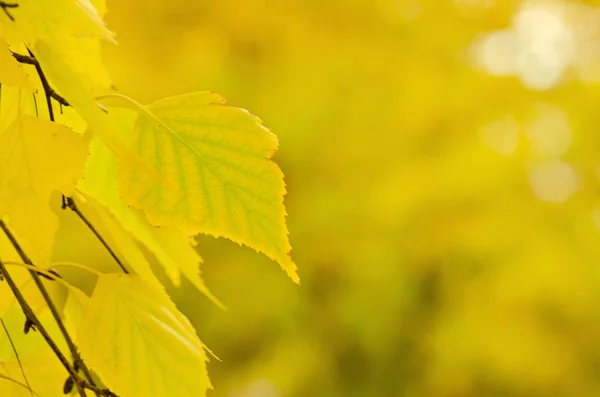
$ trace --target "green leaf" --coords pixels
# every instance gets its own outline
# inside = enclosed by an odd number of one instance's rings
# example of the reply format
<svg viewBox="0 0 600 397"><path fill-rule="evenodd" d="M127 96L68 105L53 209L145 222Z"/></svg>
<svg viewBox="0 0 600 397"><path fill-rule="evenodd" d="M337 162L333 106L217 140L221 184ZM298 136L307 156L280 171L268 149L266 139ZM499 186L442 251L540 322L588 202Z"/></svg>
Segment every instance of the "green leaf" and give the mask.
<svg viewBox="0 0 600 397"><path fill-rule="evenodd" d="M204 396L210 385L206 369L207 356L204 347L186 318L177 310L166 294L149 286L138 277L121 274L107 274L100 277L90 300L87 314L78 333L77 339L84 361L94 369L109 388L121 397L175 397Z"/></svg>
<svg viewBox="0 0 600 397"><path fill-rule="evenodd" d="M201 232L218 237L222 236L261 252L278 262L295 282L299 282L295 266L289 254L291 249L288 239L283 201L285 186L281 170L271 159L278 146L277 137L263 126L260 120L243 109L225 106L221 97L213 92L200 92L162 99L146 107L137 104L141 110L132 135L133 147L137 154L158 171L163 178L175 184L175 189L165 186L130 164L121 164L119 183L120 191L126 203L144 211L151 224L176 227L191 235Z"/></svg>
<svg viewBox="0 0 600 397"><path fill-rule="evenodd" d="M88 197L92 197L111 212L122 227L147 248L157 259L174 285L180 285L181 272L197 288L202 292L218 306L224 308L223 304L208 289L200 275L199 266L202 260L194 248L193 241L180 231L173 228L164 227L160 228L154 227L145 219L143 215L128 206L119 196L117 186L117 157L98 139L92 138L90 142L90 154L86 166L85 175L78 185L78 189ZM121 130L132 130L137 115L132 110L115 108L110 110L110 115ZM144 264L131 257L127 261L133 266L144 267ZM133 252L133 248L129 249L122 248L121 252ZM142 277L141 269L135 269Z"/></svg>
<svg viewBox="0 0 600 397"><path fill-rule="evenodd" d="M87 146L81 137L65 126L21 114L7 130L0 134L0 190L0 217L8 216L8 225L20 238L20 244L36 265L45 267L49 264L55 237L59 224L58 217L49 209L49 200L53 191L57 190L66 195L72 194L76 182L83 174L87 150Z"/></svg>

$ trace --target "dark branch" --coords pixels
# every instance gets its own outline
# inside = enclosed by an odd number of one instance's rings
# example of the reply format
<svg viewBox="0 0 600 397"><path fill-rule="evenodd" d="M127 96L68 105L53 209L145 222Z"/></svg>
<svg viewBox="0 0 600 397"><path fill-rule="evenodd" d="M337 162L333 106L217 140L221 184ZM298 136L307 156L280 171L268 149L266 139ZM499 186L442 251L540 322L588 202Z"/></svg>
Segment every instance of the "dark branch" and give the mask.
<svg viewBox="0 0 600 397"><path fill-rule="evenodd" d="M69 106L69 103L61 96L52 89L45 75L42 70L40 65L37 59L33 55L30 50L30 55L25 55L12 52L13 57L20 63L34 66L42 84L45 93L48 106L48 109L51 121L54 121L54 115L51 100L49 99L54 99L62 106Z"/></svg>
<svg viewBox="0 0 600 397"><path fill-rule="evenodd" d="M75 362L82 362L78 351L63 322L59 312L56 306L53 302L37 271L30 269L29 272L50 310L68 346L74 361ZM25 263L35 268L35 266L23 250L12 233L4 223L4 222L0 220L0 226L23 261ZM84 364L80 366L89 382L93 383L90 371ZM38 324L33 317L27 316L38 330L42 332ZM84 396L86 392L82 390L84 394L79 393ZM77 373L72 367L73 373ZM2 269L3 272L6 276L6 272ZM27 322L26 324L26 332L27 330Z"/></svg>
<svg viewBox="0 0 600 397"><path fill-rule="evenodd" d="M67 359L62 353L36 315L27 302L10 275L2 261L0 261L0 269L4 275L5 279L27 318L31 319L48 345L54 353L68 373L73 376L77 376L76 372L75 372ZM82 396L86 396L85 392L81 386L78 390ZM1 220L0 222L0 226L5 226Z"/></svg>
<svg viewBox="0 0 600 397"><path fill-rule="evenodd" d="M62 209L68 208L78 215L79 218L83 221L105 248L117 263L125 274L129 274L129 272L113 250L112 250L108 244L93 225L89 221L81 212L72 198L63 196L63 200Z"/></svg>
<svg viewBox="0 0 600 397"><path fill-rule="evenodd" d="M18 4L14 3L10 3L2 1L0 1L0 7L11 21L14 21L14 18L7 9L13 9L18 7Z"/></svg>

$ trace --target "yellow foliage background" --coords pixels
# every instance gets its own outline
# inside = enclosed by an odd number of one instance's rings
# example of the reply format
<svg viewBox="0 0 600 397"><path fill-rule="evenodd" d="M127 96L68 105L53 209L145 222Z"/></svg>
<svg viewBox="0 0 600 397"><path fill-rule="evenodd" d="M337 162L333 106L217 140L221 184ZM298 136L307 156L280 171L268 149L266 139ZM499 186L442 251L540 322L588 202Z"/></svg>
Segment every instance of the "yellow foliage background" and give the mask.
<svg viewBox="0 0 600 397"><path fill-rule="evenodd" d="M273 261L227 240L199 237L202 271L209 287L230 309L222 312L188 284L170 290L178 306L194 322L200 337L221 360L208 365L215 397L344 396L590 396L600 392L600 141L598 127L600 44L595 45L600 23L599 1L435 0L222 0L109 0L106 21L120 45L104 45L104 57L117 89L143 103L184 92L212 89L225 96L230 104L251 110L280 138L280 151L275 157L286 175L288 224L302 286L295 286ZM510 28L523 6L553 7L567 15L565 26L578 32L587 27L573 57L550 88L532 87L528 80L548 71L531 72L526 76L497 76L480 63L481 45L492 32ZM75 217L60 213L62 228L55 258L114 265ZM541 32L553 20L547 18L530 28ZM505 54L492 49L497 63L507 60ZM535 58L544 48L532 47L527 50Z"/></svg>

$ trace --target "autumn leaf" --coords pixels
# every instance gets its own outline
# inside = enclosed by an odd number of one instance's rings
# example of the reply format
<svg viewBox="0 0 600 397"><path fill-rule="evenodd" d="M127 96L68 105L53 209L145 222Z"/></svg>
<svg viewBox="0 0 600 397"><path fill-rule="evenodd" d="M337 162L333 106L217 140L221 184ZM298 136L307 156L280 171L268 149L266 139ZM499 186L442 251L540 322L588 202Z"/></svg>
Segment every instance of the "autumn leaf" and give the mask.
<svg viewBox="0 0 600 397"><path fill-rule="evenodd" d="M24 249L36 265L46 267L49 263L56 231L59 225L58 219L49 206L50 196L55 189L68 196L73 192L77 179L82 176L88 151L86 145L80 137L65 126L20 114L0 137L0 217L7 216L9 227L17 234Z"/></svg>
<svg viewBox="0 0 600 397"><path fill-rule="evenodd" d="M148 249L157 259L174 285L179 286L182 273L196 287L220 307L224 307L222 303L210 292L200 275L199 266L202 260L194 248L192 240L179 231L173 228L158 228L151 225L141 214L128 206L118 194L117 183L117 158L98 138L92 138L90 142L90 155L86 164L85 176L78 182L78 189L87 196L92 197L109 210L114 219L107 215L103 215L106 223L112 225L110 234L119 242L125 241L126 237L119 237L121 233L118 228L123 228ZM149 269L145 258L135 259L141 255L135 252L135 247L128 245L129 248L121 247L122 252L129 257L128 262L141 277L151 282L153 277L148 273ZM127 109L114 108L110 110L110 115L121 130L132 130L136 117L135 113ZM103 212L100 208L96 212Z"/></svg>
<svg viewBox="0 0 600 397"><path fill-rule="evenodd" d="M21 65L14 58L11 53L6 42L0 39L0 83L11 85L22 88L27 91L31 92L35 91L31 83L23 70Z"/></svg>
<svg viewBox="0 0 600 397"><path fill-rule="evenodd" d="M113 41L113 33L107 29L101 17L90 0L29 0L18 2L18 6L12 13L19 23L15 23L5 18L0 19L0 34L12 40L17 40L33 44L40 38L53 42L56 46L64 45L63 40L70 36L97 37Z"/></svg>
<svg viewBox="0 0 600 397"><path fill-rule="evenodd" d="M152 271L150 264L142 252L140 248L132 236L107 209L91 197L85 196L86 204L79 204L79 209L85 213L87 217L95 226L99 230L101 226L103 230L103 234L109 243L122 257L139 277L150 285L157 289L164 290L164 288Z"/></svg>
<svg viewBox="0 0 600 397"><path fill-rule="evenodd" d="M77 339L82 354L88 364L93 368L112 391L122 397L144 396L149 397L187 397L193 395L203 396L210 385L206 370L207 357L202 343L187 320L175 307L166 294L149 286L138 277L121 274L107 274L100 277L89 302L88 311L78 332Z"/></svg>
<svg viewBox="0 0 600 397"><path fill-rule="evenodd" d="M283 197L286 192L281 169L270 159L278 145L277 138L263 126L260 120L243 109L223 105L223 98L213 92L199 92L163 99L141 109L132 134L133 147L137 154L158 171L163 178L173 182L175 189L162 185L130 164L121 164L119 183L120 191L126 203L142 210L153 225L177 227L192 235L200 232L219 237L224 237L262 252L279 263L295 283L299 281L295 266L289 254L290 250Z"/></svg>
<svg viewBox="0 0 600 397"><path fill-rule="evenodd" d="M29 384L34 394L43 397L55 397L61 395L63 384L68 375L64 368L38 332L23 333L24 316L21 309L15 305L10 311L1 315L6 330L0 325L0 392L3 397L31 397L32 395L27 388L22 386ZM57 326L52 320L51 315L47 309L45 312L37 311L47 330L57 342L59 348L64 349L65 345L60 336L60 332ZM19 383L8 381L5 377L11 378ZM15 354L15 349L19 356L19 361ZM23 378L23 371L27 378Z"/></svg>

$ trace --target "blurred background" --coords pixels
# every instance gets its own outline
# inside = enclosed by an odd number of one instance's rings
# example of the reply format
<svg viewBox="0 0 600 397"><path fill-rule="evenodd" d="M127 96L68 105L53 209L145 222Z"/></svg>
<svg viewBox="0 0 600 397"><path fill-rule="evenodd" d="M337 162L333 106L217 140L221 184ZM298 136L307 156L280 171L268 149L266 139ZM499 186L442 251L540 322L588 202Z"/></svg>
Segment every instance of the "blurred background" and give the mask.
<svg viewBox="0 0 600 397"><path fill-rule="evenodd" d="M293 284L277 264L251 250L222 239L199 236L199 250L205 261L201 268L208 286L230 309L222 312L189 284L169 290L181 310L193 321L200 337L223 361L209 364L215 397L494 396L589 396L600 393L600 79L600 1L434 0L126 0L108 0L107 25L117 33L118 46L107 44L102 51L117 90L144 103L175 94L208 89L222 93L231 105L242 107L259 116L280 139L280 151L275 157L286 175L288 223L302 287ZM80 261L101 261L105 254L92 237L78 245ZM74 218L59 214L75 233L86 234Z"/></svg>

